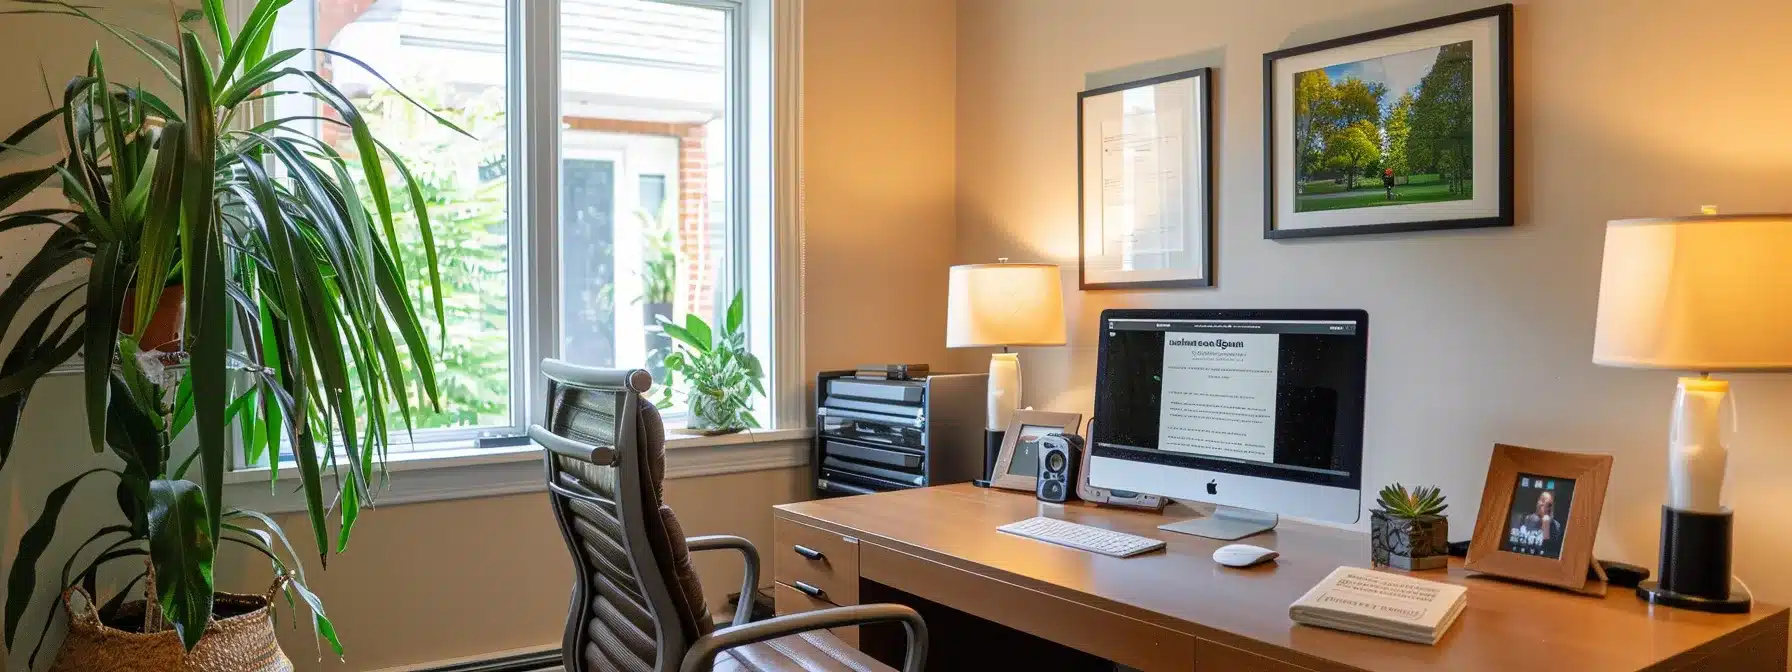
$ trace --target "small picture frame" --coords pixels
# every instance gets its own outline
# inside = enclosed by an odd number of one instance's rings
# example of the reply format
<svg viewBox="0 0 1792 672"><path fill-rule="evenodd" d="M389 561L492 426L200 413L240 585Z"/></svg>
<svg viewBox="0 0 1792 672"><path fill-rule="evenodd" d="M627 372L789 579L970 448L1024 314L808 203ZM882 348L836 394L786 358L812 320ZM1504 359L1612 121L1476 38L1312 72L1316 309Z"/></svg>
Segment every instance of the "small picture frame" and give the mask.
<svg viewBox="0 0 1792 672"><path fill-rule="evenodd" d="M1584 593L1604 594L1603 582L1589 583L1589 569L1602 577L1592 553L1613 461L1610 455L1557 452L1496 443L1489 467L1478 516L1464 568L1472 571Z"/></svg>
<svg viewBox="0 0 1792 672"><path fill-rule="evenodd" d="M1006 431L990 483L992 487L1023 491L1030 493L1036 492L1039 454L1038 440L1051 433L1077 434L1081 421L1081 414L1025 410L1017 410Z"/></svg>

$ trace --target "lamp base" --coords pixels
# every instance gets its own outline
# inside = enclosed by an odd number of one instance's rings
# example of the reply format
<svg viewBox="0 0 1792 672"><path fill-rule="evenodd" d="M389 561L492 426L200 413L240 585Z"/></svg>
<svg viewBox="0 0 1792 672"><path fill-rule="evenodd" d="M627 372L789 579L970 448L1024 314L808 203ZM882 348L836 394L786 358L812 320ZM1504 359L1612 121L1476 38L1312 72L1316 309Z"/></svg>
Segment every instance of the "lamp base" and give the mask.
<svg viewBox="0 0 1792 672"><path fill-rule="evenodd" d="M1641 582L1636 589L1638 597L1653 604L1700 611L1723 613L1744 613L1750 610L1752 600L1747 589L1733 579L1731 572L1733 513L1728 510L1716 512L1687 511L1663 505L1658 580Z"/></svg>
<svg viewBox="0 0 1792 672"><path fill-rule="evenodd" d="M1732 583L1728 596L1723 598L1715 598L1679 593L1662 588L1658 581L1644 581L1637 586L1636 593L1639 598L1652 604L1696 611L1737 614L1750 612L1752 605L1752 598L1745 587L1737 583Z"/></svg>
<svg viewBox="0 0 1792 672"><path fill-rule="evenodd" d="M985 435L983 481L989 481L994 479L994 470L1005 436L1005 430L1000 431L994 430L986 430Z"/></svg>

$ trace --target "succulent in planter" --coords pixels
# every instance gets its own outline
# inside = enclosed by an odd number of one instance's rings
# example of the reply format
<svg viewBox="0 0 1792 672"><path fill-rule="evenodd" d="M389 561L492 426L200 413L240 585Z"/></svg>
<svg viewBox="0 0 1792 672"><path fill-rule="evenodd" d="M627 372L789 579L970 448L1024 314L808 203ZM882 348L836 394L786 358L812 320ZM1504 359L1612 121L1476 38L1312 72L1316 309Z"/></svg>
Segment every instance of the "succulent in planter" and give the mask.
<svg viewBox="0 0 1792 672"><path fill-rule="evenodd" d="M1448 566L1448 518L1442 515L1447 506L1442 490L1433 486L1418 486L1410 490L1401 483L1385 486L1380 492L1377 502L1380 508L1371 511L1371 551L1373 563L1411 570L1433 569Z"/></svg>

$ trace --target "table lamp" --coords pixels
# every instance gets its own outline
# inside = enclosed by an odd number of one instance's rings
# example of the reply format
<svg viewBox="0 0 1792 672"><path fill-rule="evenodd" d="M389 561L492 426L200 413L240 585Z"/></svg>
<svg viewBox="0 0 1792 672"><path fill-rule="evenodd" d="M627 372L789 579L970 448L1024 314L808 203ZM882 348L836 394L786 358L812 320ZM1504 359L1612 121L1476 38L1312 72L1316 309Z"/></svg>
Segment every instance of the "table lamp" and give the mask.
<svg viewBox="0 0 1792 672"><path fill-rule="evenodd" d="M962 265L950 267L947 327L948 348L1001 346L1004 350L991 356L988 387L984 479L989 479L1006 430L1016 409L1021 407L1021 375L1017 353L1007 351L1009 346L1058 346L1067 343L1060 272L1057 265L1010 263L1004 258L999 263Z"/></svg>
<svg viewBox="0 0 1792 672"><path fill-rule="evenodd" d="M1679 378L1668 444L1668 493L1663 509L1658 580L1641 583L1636 594L1652 603L1705 611L1736 613L1749 611L1751 599L1744 587L1731 584L1732 511L1720 503L1728 456L1720 430L1720 409L1729 391L1729 382L1711 377L1714 372L1792 371L1792 265L1785 256L1792 247L1792 215L1711 216L1620 220L1607 223L1593 359L1603 366L1678 370L1699 375Z"/></svg>

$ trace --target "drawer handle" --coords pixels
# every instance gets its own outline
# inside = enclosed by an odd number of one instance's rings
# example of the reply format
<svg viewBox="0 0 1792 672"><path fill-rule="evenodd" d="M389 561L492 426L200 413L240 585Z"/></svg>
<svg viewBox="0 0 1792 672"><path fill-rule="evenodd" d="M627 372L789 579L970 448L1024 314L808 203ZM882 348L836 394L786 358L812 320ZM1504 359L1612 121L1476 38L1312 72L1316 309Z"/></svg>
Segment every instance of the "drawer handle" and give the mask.
<svg viewBox="0 0 1792 672"><path fill-rule="evenodd" d="M801 581L795 581L792 585L793 588L813 598L822 599L826 599L826 591Z"/></svg>
<svg viewBox="0 0 1792 672"><path fill-rule="evenodd" d="M825 554L821 552L802 545L794 545L793 550L798 554L810 560L821 560L825 558Z"/></svg>

